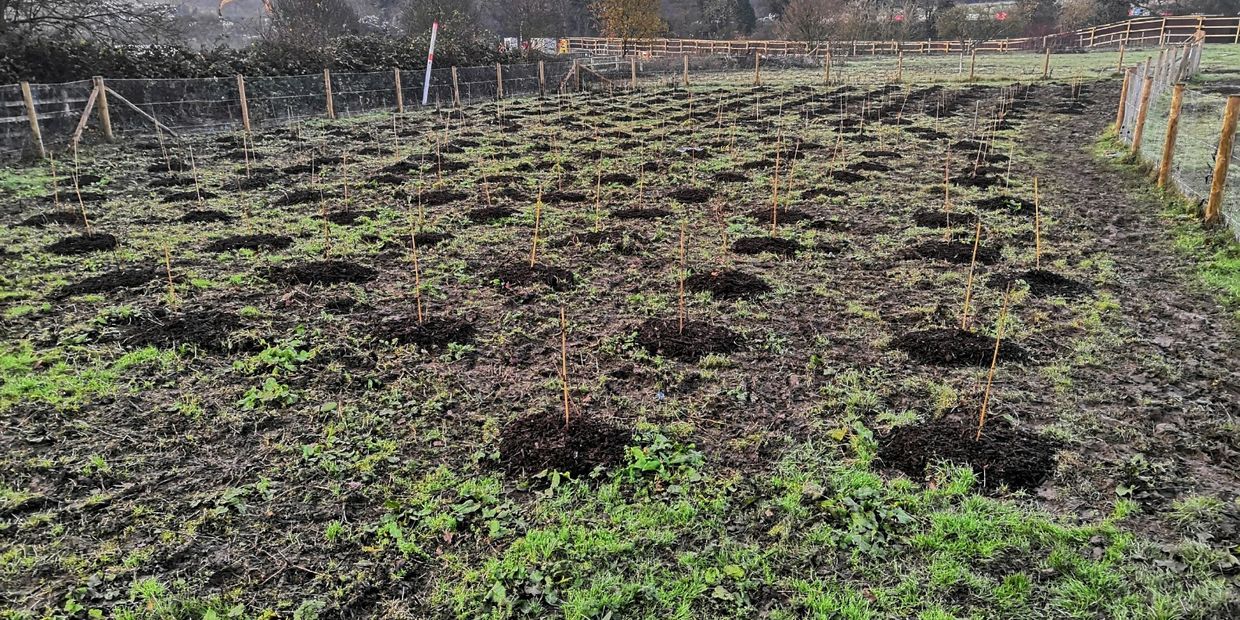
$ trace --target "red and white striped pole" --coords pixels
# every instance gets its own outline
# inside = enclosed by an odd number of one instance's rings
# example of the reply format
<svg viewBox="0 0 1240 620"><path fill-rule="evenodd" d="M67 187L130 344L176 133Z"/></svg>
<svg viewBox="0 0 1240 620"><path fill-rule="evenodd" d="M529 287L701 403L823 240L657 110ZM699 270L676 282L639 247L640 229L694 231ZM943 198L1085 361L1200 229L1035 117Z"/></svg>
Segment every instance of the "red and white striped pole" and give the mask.
<svg viewBox="0 0 1240 620"><path fill-rule="evenodd" d="M436 42L438 27L438 21L433 22L425 74L422 98L422 105L425 106L428 102L429 90L434 52Z"/></svg>

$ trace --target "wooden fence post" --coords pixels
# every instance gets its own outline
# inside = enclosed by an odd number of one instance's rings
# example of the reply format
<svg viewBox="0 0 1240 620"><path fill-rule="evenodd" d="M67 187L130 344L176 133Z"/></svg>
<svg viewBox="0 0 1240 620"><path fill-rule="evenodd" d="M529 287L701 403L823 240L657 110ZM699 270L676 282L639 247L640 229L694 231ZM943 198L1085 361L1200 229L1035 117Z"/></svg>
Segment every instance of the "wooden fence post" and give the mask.
<svg viewBox="0 0 1240 620"><path fill-rule="evenodd" d="M244 133L251 135L251 128L250 117L248 107L248 102L244 77L242 74L238 73L236 76L238 95Z"/></svg>
<svg viewBox="0 0 1240 620"><path fill-rule="evenodd" d="M451 68L451 74L453 86L453 99L454 103L457 107L461 107L461 101L457 68L453 65Z"/></svg>
<svg viewBox="0 0 1240 620"><path fill-rule="evenodd" d="M969 73L969 77L968 81L972 83L975 79L975 74L976 56L977 50L975 48L971 50L970 63Z"/></svg>
<svg viewBox="0 0 1240 620"><path fill-rule="evenodd" d="M1183 94L1185 86L1183 83L1178 83L1174 86L1163 149L1158 171L1157 182L1157 187L1161 189L1165 187L1168 179L1171 165L1173 159Z"/></svg>
<svg viewBox="0 0 1240 620"><path fill-rule="evenodd" d="M683 84L687 89L690 85L689 78L689 58L687 54L682 56L683 62Z"/></svg>
<svg viewBox="0 0 1240 620"><path fill-rule="evenodd" d="M36 109L34 103L29 83L24 81L20 85L27 115L31 130L32 139L37 149L40 159L46 159L47 156L41 133Z"/></svg>
<svg viewBox="0 0 1240 620"><path fill-rule="evenodd" d="M1149 104L1153 87L1154 78L1149 76L1144 78L1137 118L1136 118L1132 144L1131 149L1131 154L1135 156L1139 154L1143 135L1144 127L1148 112Z"/></svg>
<svg viewBox="0 0 1240 620"><path fill-rule="evenodd" d="M404 114L403 94L400 67L393 67L397 114L398 113Z"/></svg>
<svg viewBox="0 0 1240 620"><path fill-rule="evenodd" d="M761 54L755 50L754 75L754 85L758 87L761 83L760 70L760 58Z"/></svg>
<svg viewBox="0 0 1240 620"><path fill-rule="evenodd" d="M98 97L97 102L100 114L100 120L106 141L112 141L114 137L111 121L106 87L102 76L94 76L93 80L98 91Z"/></svg>
<svg viewBox="0 0 1240 620"><path fill-rule="evenodd" d="M325 68L323 72L325 93L327 113L329 119L334 119L336 118L334 106L334 102L332 90L330 69Z"/></svg>
<svg viewBox="0 0 1240 620"><path fill-rule="evenodd" d="M902 51L898 53L897 63L896 82L898 83L902 82L903 78L903 66L904 62L903 55Z"/></svg>
<svg viewBox="0 0 1240 620"><path fill-rule="evenodd" d="M545 96L546 92L545 63L541 59L538 63L539 79L539 92L540 96Z"/></svg>
<svg viewBox="0 0 1240 620"><path fill-rule="evenodd" d="M1042 75L1042 79L1048 79L1049 73L1051 54L1050 48L1046 46L1044 53L1044 62Z"/></svg>
<svg viewBox="0 0 1240 620"><path fill-rule="evenodd" d="M1133 71L1131 69L1124 72L1123 82L1122 82L1114 129L1117 135L1121 132L1125 116L1127 96L1129 91L1131 79L1133 75Z"/></svg>
<svg viewBox="0 0 1240 620"><path fill-rule="evenodd" d="M1211 225L1217 223L1221 218L1221 206L1230 160L1232 156L1237 125L1237 119L1240 115L1240 95L1230 95L1227 100L1215 163L1212 183L1205 211L1205 223Z"/></svg>
<svg viewBox="0 0 1240 620"><path fill-rule="evenodd" d="M630 85L631 89L637 89L637 64L635 56L630 56L629 60L630 62Z"/></svg>
<svg viewBox="0 0 1240 620"><path fill-rule="evenodd" d="M832 56L829 47L825 55L824 66L824 81L826 85L830 85L831 81L831 72Z"/></svg>
<svg viewBox="0 0 1240 620"><path fill-rule="evenodd" d="M503 89L502 74L502 65L497 62L495 66L496 68L496 76L497 86L496 95L497 99L503 99L504 95Z"/></svg>
<svg viewBox="0 0 1240 620"><path fill-rule="evenodd" d="M1125 54L1126 45L1121 42L1119 50L1119 58L1117 64L1117 72L1123 72L1123 65Z"/></svg>

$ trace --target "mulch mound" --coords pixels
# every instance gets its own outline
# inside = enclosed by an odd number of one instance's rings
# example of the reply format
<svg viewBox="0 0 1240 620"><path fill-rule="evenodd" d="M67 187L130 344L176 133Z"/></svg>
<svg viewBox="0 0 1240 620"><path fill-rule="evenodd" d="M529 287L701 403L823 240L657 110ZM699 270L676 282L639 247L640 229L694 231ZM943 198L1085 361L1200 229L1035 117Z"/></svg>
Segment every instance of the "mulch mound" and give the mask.
<svg viewBox="0 0 1240 620"><path fill-rule="evenodd" d="M634 175L625 173L609 173L601 176L599 180L604 184L617 184L625 186L630 186L636 183L637 179Z"/></svg>
<svg viewBox="0 0 1240 620"><path fill-rule="evenodd" d="M34 215L23 220L17 225L27 227L41 227L49 225L84 226L85 222L80 212L76 211L55 211L52 212Z"/></svg>
<svg viewBox="0 0 1240 620"><path fill-rule="evenodd" d="M1001 418L989 418L980 439L976 439L977 420L948 417L927 423L896 428L887 437L879 439L878 459L881 465L898 470L918 479L924 478L927 467L937 462L968 464L987 487L1003 485L1013 490L1034 490L1053 473L1058 442L1026 430L1014 428Z"/></svg>
<svg viewBox="0 0 1240 620"><path fill-rule="evenodd" d="M466 193L449 190L434 190L425 192L421 196L421 203L426 206L437 206L457 201L462 200L468 197Z"/></svg>
<svg viewBox="0 0 1240 620"><path fill-rule="evenodd" d="M714 194L713 190L706 188L691 188L687 187L674 190L668 193L667 197L682 203L703 203L709 200Z"/></svg>
<svg viewBox="0 0 1240 620"><path fill-rule="evenodd" d="M557 292L571 289L575 284L575 277L573 273L567 270L536 263L532 268L526 261L505 266L492 272L488 277L493 280L497 280L506 288L510 288L540 284L545 285Z"/></svg>
<svg viewBox="0 0 1240 620"><path fill-rule="evenodd" d="M799 209L781 209L778 213L776 219L777 224L785 224L794 225L801 222L807 222L812 223L819 219L814 215ZM768 207L760 207L746 213L745 216L766 224L771 222L772 209Z"/></svg>
<svg viewBox="0 0 1240 620"><path fill-rule="evenodd" d="M506 471L512 474L532 475L544 471L566 472L574 476L584 476L599 468L610 468L622 462L632 437L632 431L586 416L572 417L566 427L560 413L538 412L514 420L500 432L500 460Z"/></svg>
<svg viewBox="0 0 1240 620"><path fill-rule="evenodd" d="M639 253L641 249L649 240L639 235L619 230L600 230L574 234L556 243L557 247L566 247L577 243L594 246L610 245L614 251L622 255L630 256Z"/></svg>
<svg viewBox="0 0 1240 620"><path fill-rule="evenodd" d="M270 205L279 207L306 204L318 201L330 196L319 190L309 189L297 189L285 193L271 201Z"/></svg>
<svg viewBox="0 0 1240 620"><path fill-rule="evenodd" d="M840 170L829 173L829 178L844 183L855 183L865 181L867 177L858 173L845 170Z"/></svg>
<svg viewBox="0 0 1240 620"><path fill-rule="evenodd" d="M585 193L569 191L553 191L544 193L542 197L543 202L548 204L571 203L580 203L586 199Z"/></svg>
<svg viewBox="0 0 1240 620"><path fill-rule="evenodd" d="M193 345L203 350L217 352L233 349L248 350L256 348L259 342L251 340L230 342L230 335L243 327L241 319L234 314L212 310L204 310L145 320L133 327L122 339L123 344L134 346L154 346L162 348L171 348L185 344Z"/></svg>
<svg viewBox="0 0 1240 620"><path fill-rule="evenodd" d="M800 244L792 240L769 237L744 237L736 240L732 245L732 251L741 254L754 255L764 253L770 253L782 256L794 256L801 248Z"/></svg>
<svg viewBox="0 0 1240 620"><path fill-rule="evenodd" d="M1004 288L1009 284L1016 281L1023 281L1028 285L1030 294L1036 297L1048 297L1061 296L1067 298L1072 298L1090 294L1094 291L1090 285L1066 277L1052 272L1040 269L1034 269L1019 273L1008 275L997 275L991 278L988 284L995 288Z"/></svg>
<svg viewBox="0 0 1240 620"><path fill-rule="evenodd" d="M275 281L287 284L319 284L360 283L372 280L377 276L377 271L371 268L342 260L322 260L273 270L271 277Z"/></svg>
<svg viewBox="0 0 1240 620"><path fill-rule="evenodd" d="M92 233L67 237L47 246L44 250L57 255L77 255L100 251L110 250L117 247L118 241L115 236L107 233Z"/></svg>
<svg viewBox="0 0 1240 620"><path fill-rule="evenodd" d="M713 179L718 182L738 183L742 182L746 182L750 179L744 174L739 172L727 171L722 171L713 175Z"/></svg>
<svg viewBox="0 0 1240 620"><path fill-rule="evenodd" d="M493 206L474 209L466 213L466 217L472 222L481 224L493 222L516 214L516 210L510 207L500 206Z"/></svg>
<svg viewBox="0 0 1240 620"><path fill-rule="evenodd" d="M1035 205L1030 201L1020 198L1006 195L1002 195L975 201L974 203L977 208L992 211L1001 211L1019 215L1033 215L1035 211Z"/></svg>
<svg viewBox="0 0 1240 620"><path fill-rule="evenodd" d="M905 352L914 361L925 364L948 366L973 366L988 367L993 359L995 339L986 335L954 328L934 328L926 330L907 333L894 338L891 343L892 348ZM1026 349L1005 340L1000 346L999 360L1009 362L1025 362L1030 359Z"/></svg>
<svg viewBox="0 0 1240 620"><path fill-rule="evenodd" d="M184 214L179 220L184 223L200 223L229 222L235 220L236 218L222 211L216 210L193 210Z"/></svg>
<svg viewBox="0 0 1240 620"><path fill-rule="evenodd" d="M186 191L174 192L163 195L162 202L168 203L194 201L203 200L203 201L213 199L219 197L215 193L205 190L190 190Z"/></svg>
<svg viewBox="0 0 1240 620"><path fill-rule="evenodd" d="M915 259L941 260L958 264L970 264L973 259L973 242L961 242L937 240L924 242L909 248L899 254L899 258L906 260ZM978 246L976 259L978 263L988 265L998 263L1001 257L1001 252L999 248L983 246Z"/></svg>
<svg viewBox="0 0 1240 620"><path fill-rule="evenodd" d="M832 188L826 187L816 187L799 192L802 199L812 199L820 196L830 198L847 196L846 192Z"/></svg>
<svg viewBox="0 0 1240 620"><path fill-rule="evenodd" d="M474 338L475 326L470 321L447 318L425 318L421 324L417 323L416 315L388 317L370 329L369 333L379 341L407 345L411 344L425 350L441 349L451 343L466 344Z"/></svg>
<svg viewBox="0 0 1240 620"><path fill-rule="evenodd" d="M280 250L289 247L293 242L292 237L267 234L255 234L251 235L241 235L227 237L215 240L204 249L208 252L219 253L244 249L253 250L267 249L272 250Z"/></svg>
<svg viewBox="0 0 1240 620"><path fill-rule="evenodd" d="M711 353L728 353L738 350L742 343L741 337L726 328L713 326L704 322L687 320L682 331L678 319L651 319L641 324L637 330L637 343L653 354L686 361L696 361Z"/></svg>
<svg viewBox="0 0 1240 620"><path fill-rule="evenodd" d="M916 225L929 228L945 228L951 226L972 226L977 218L974 214L966 213L951 213L939 210L940 211L920 211L914 214L912 219ZM979 257L981 250L979 247Z"/></svg>
<svg viewBox="0 0 1240 620"><path fill-rule="evenodd" d="M647 208L635 207L615 210L610 213L611 217L619 219L656 219L671 216L671 212L664 209L656 208Z"/></svg>
<svg viewBox="0 0 1240 620"><path fill-rule="evenodd" d="M329 222L339 225L352 225L356 223L358 219L365 218L374 218L375 211L351 211L335 211L328 214L326 218Z"/></svg>
<svg viewBox="0 0 1240 620"><path fill-rule="evenodd" d="M78 282L61 287L51 296L55 299L63 299L75 295L94 294L101 293L123 288L132 288L144 285L156 279L161 274L157 270L145 267L135 267L118 269L95 276L86 278Z"/></svg>
<svg viewBox="0 0 1240 620"><path fill-rule="evenodd" d="M706 273L695 274L686 278L685 285L688 290L695 292L710 292L715 299L726 300L733 300L745 298L755 298L771 292L771 287L765 282L759 278L736 270L719 270Z"/></svg>

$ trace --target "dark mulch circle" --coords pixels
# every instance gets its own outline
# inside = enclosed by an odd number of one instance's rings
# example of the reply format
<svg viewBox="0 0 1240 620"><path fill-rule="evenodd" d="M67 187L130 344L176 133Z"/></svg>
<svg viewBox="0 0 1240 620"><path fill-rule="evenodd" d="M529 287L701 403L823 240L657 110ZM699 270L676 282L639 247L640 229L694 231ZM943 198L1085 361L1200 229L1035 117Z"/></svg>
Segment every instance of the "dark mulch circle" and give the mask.
<svg viewBox="0 0 1240 620"><path fill-rule="evenodd" d="M407 181L407 177L394 173L382 173L370 178L369 181L380 185L401 185Z"/></svg>
<svg viewBox="0 0 1240 620"><path fill-rule="evenodd" d="M818 218L812 214L798 209L785 209L778 212L776 219L777 224L783 224L794 225L799 223L806 222L813 224ZM750 218L768 224L771 222L772 210L766 207L761 207L744 214Z"/></svg>
<svg viewBox="0 0 1240 620"><path fill-rule="evenodd" d="M96 232L92 234L84 234L67 237L47 246L44 250L57 255L77 255L114 249L118 244L118 240L114 235Z"/></svg>
<svg viewBox="0 0 1240 620"><path fill-rule="evenodd" d="M161 272L150 268L142 267L131 267L118 269L95 276L88 277L78 282L61 287L51 296L55 299L63 299L75 295L96 294L124 288L135 288L146 284L156 279Z"/></svg>
<svg viewBox="0 0 1240 620"><path fill-rule="evenodd" d="M682 203L703 203L709 200L714 194L713 190L706 188L696 188L687 187L674 190L668 193L667 197Z"/></svg>
<svg viewBox="0 0 1240 620"><path fill-rule="evenodd" d="M414 241L419 249L424 249L433 247L445 241L452 239L453 235L449 233L439 232L423 232L414 234Z"/></svg>
<svg viewBox="0 0 1240 620"><path fill-rule="evenodd" d="M421 324L417 323L416 315L388 317L370 328L369 333L376 339L383 342L392 342L403 345L414 345L425 350L438 350L450 344L467 344L473 339L475 332L474 324L466 320L447 318L425 318Z"/></svg>
<svg viewBox="0 0 1240 620"><path fill-rule="evenodd" d="M981 437L977 440L977 420L952 416L926 423L895 428L886 438L880 438L878 456L881 466L898 470L919 480L925 476L927 467L941 461L970 466L986 486L1006 486L1010 489L1031 491L1039 486L1053 473L1058 442L1027 430L1014 428L1003 419L993 418L988 420Z"/></svg>
<svg viewBox="0 0 1240 620"><path fill-rule="evenodd" d="M867 161L860 161L848 165L846 169L853 171L868 171L883 172L890 171L892 168L888 165L877 162Z"/></svg>
<svg viewBox="0 0 1240 620"><path fill-rule="evenodd" d="M716 181L732 183L747 182L750 178L743 173L731 171L724 171L716 173L712 178Z"/></svg>
<svg viewBox="0 0 1240 620"><path fill-rule="evenodd" d="M770 237L742 237L733 242L731 251L741 254L754 255L764 253L769 253L784 256L794 256L801 248L800 244L793 240Z"/></svg>
<svg viewBox="0 0 1240 620"><path fill-rule="evenodd" d="M868 158L897 158L902 156L898 152L890 150L861 150L861 155Z"/></svg>
<svg viewBox="0 0 1240 620"><path fill-rule="evenodd" d="M426 206L436 206L462 200L469 196L465 193L456 191L446 190L433 190L423 193L420 199L422 204Z"/></svg>
<svg viewBox="0 0 1240 620"><path fill-rule="evenodd" d="M271 278L275 281L287 284L319 284L362 283L374 279L377 275L377 271L371 268L342 260L322 260L272 270Z"/></svg>
<svg viewBox="0 0 1240 620"><path fill-rule="evenodd" d="M215 193L205 190L189 190L185 191L173 192L164 195L161 202L166 203L183 202L213 199L219 197Z"/></svg>
<svg viewBox="0 0 1240 620"><path fill-rule="evenodd" d="M594 246L610 245L615 252L624 255L636 255L649 240L641 236L619 230L600 230L576 234L557 243L557 247L564 247L577 243Z"/></svg>
<svg viewBox="0 0 1240 620"><path fill-rule="evenodd" d="M236 182L235 186L238 190L247 191L267 188L280 179L255 175L241 178Z"/></svg>
<svg viewBox="0 0 1240 620"><path fill-rule="evenodd" d="M270 202L271 206L292 206L316 202L329 196L320 190L314 189L296 189L284 193Z"/></svg>
<svg viewBox="0 0 1240 620"><path fill-rule="evenodd" d="M615 210L610 212L611 217L619 219L656 219L671 216L671 212L664 209L656 208L644 208L637 207Z"/></svg>
<svg viewBox="0 0 1240 620"><path fill-rule="evenodd" d="M709 292L714 298L722 300L732 300L746 298L753 298L770 293L772 289L768 284L759 278L736 270L721 270L691 275L685 281L685 285L688 290L695 292Z"/></svg>
<svg viewBox="0 0 1240 620"><path fill-rule="evenodd" d="M1028 285L1030 294L1036 297L1048 297L1061 296L1067 298L1079 297L1093 293L1093 288L1089 285L1046 270L1034 269L1020 273L1005 275L996 275L989 280L988 284L995 288L1005 288L1008 284L1018 280L1023 281Z"/></svg>
<svg viewBox="0 0 1240 620"><path fill-rule="evenodd" d="M864 181L868 178L858 173L846 170L840 170L829 173L829 178L830 178L843 183L855 183Z"/></svg>
<svg viewBox="0 0 1240 620"><path fill-rule="evenodd" d="M954 328L933 328L927 330L912 332L900 335L892 340L891 347L905 352L914 361L925 364L949 366L975 366L988 367L993 359L995 339L986 335ZM1011 362L1025 362L1030 359L1026 350L1018 345L1005 341L1000 345L999 360Z"/></svg>
<svg viewBox="0 0 1240 620"><path fill-rule="evenodd" d="M86 226L86 222L82 217L82 213L78 211L53 211L50 213L38 213L38 215L27 217L17 224L17 226L26 226L40 228L47 226L82 226Z"/></svg>
<svg viewBox="0 0 1240 620"><path fill-rule="evenodd" d="M696 361L711 353L728 353L738 350L742 343L741 337L733 332L723 327L716 327L704 322L691 320L686 321L682 331L678 319L662 319L652 318L642 323L637 329L637 343L652 354L687 361Z"/></svg>
<svg viewBox="0 0 1240 620"><path fill-rule="evenodd" d="M161 188L182 187L193 186L195 182L194 178L189 176L167 176L163 177L153 177L148 184L148 188Z"/></svg>
<svg viewBox="0 0 1240 620"><path fill-rule="evenodd" d="M180 219L181 222L188 223L198 223L229 222L235 220L236 218L222 211L216 210L191 210L183 215Z"/></svg>
<svg viewBox="0 0 1240 620"><path fill-rule="evenodd" d="M504 266L491 272L488 277L492 280L497 280L506 288L510 288L542 284L557 292L571 289L575 284L575 277L573 273L567 270L542 264L536 264L532 267L527 261Z"/></svg>
<svg viewBox="0 0 1240 620"><path fill-rule="evenodd" d="M971 187L981 189L989 188L1003 183L1003 180L997 177L984 174L965 174L952 177L950 180L952 184L962 187Z"/></svg>
<svg viewBox="0 0 1240 620"><path fill-rule="evenodd" d="M482 224L497 221L514 215L517 211L511 207L501 206L492 206L473 209L466 213L466 217L472 222Z"/></svg>
<svg viewBox="0 0 1240 620"><path fill-rule="evenodd" d="M1035 205L1030 201L1021 198L1004 195L979 200L974 202L975 206L980 209L991 211L1002 211L1020 215L1033 215L1035 211Z"/></svg>
<svg viewBox="0 0 1240 620"><path fill-rule="evenodd" d="M951 213L944 211L919 211L913 215L913 220L916 225L929 228L945 228L951 226L960 226L965 225L972 226L976 220L976 215L968 213Z"/></svg>
<svg viewBox="0 0 1240 620"><path fill-rule="evenodd" d="M665 168L665 164L657 161L648 161L641 164L640 169L645 172L657 172L661 171Z"/></svg>
<svg viewBox="0 0 1240 620"><path fill-rule="evenodd" d="M203 249L208 252L218 253L244 249L253 250L267 249L272 250L280 250L289 247L293 242L292 237L269 234L251 234L225 237L214 241Z"/></svg>
<svg viewBox="0 0 1240 620"><path fill-rule="evenodd" d="M830 198L847 196L847 193L833 188L825 187L817 187L801 191L800 196L805 199L812 199L820 196Z"/></svg>
<svg viewBox="0 0 1240 620"><path fill-rule="evenodd" d="M509 474L531 475L544 471L566 472L574 476L584 476L599 468L611 468L622 462L632 437L631 431L585 415L571 418L566 427L561 412L540 412L516 419L501 430L499 450L501 463Z"/></svg>
<svg viewBox="0 0 1240 620"><path fill-rule="evenodd" d="M143 320L122 337L122 343L131 346L154 346L162 348L172 348L186 344L195 346L203 350L217 352L231 350L253 350L260 344L254 339L231 340L230 335L243 327L241 319L234 314L212 310L201 310L176 315Z"/></svg>
<svg viewBox="0 0 1240 620"><path fill-rule="evenodd" d="M630 186L636 183L637 179L634 175L623 173L609 173L601 176L600 178L600 182L606 184L617 184L625 186Z"/></svg>
<svg viewBox="0 0 1240 620"><path fill-rule="evenodd" d="M329 222L340 225L352 225L356 223L358 219L365 218L373 218L376 212L367 210L361 211L351 211L337 211L329 213L326 218Z"/></svg>
<svg viewBox="0 0 1240 620"><path fill-rule="evenodd" d="M578 203L583 201L587 198L584 193L571 191L551 191L543 194L542 198L543 202L548 204L569 203Z"/></svg>
<svg viewBox="0 0 1240 620"><path fill-rule="evenodd" d="M923 242L906 249L899 254L899 258L907 260L914 259L941 260L958 264L970 264L973 259L973 243L952 241L935 240ZM978 247L976 259L978 263L988 265L998 263L1001 257L1001 252L1000 248L982 245Z"/></svg>

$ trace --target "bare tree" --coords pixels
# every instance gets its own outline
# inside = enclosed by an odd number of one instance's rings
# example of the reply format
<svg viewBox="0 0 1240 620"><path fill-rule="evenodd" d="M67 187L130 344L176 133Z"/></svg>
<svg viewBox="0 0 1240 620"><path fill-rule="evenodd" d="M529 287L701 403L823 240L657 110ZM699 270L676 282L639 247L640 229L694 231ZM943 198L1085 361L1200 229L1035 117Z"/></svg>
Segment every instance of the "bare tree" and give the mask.
<svg viewBox="0 0 1240 620"><path fill-rule="evenodd" d="M272 32L277 39L304 44L316 44L325 42L334 37L359 32L359 17L353 7L345 0L271 0L270 7L272 18Z"/></svg>
<svg viewBox="0 0 1240 620"><path fill-rule="evenodd" d="M776 28L777 35L791 40L808 41L823 41L829 39L835 30L837 16L845 13L845 3L841 0L791 0L784 8Z"/></svg>
<svg viewBox="0 0 1240 620"><path fill-rule="evenodd" d="M124 43L161 40L177 34L172 17L171 7L126 0L0 0L0 36L43 36L61 38L81 38Z"/></svg>

